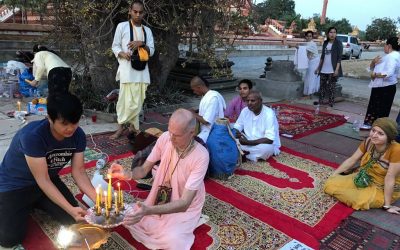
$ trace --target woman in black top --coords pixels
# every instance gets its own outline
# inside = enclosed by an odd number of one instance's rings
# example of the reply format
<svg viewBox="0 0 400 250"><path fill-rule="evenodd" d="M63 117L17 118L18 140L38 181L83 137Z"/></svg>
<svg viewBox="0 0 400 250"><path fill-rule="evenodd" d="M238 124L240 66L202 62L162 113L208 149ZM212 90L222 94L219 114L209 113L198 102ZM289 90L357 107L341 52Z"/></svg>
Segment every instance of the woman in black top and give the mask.
<svg viewBox="0 0 400 250"><path fill-rule="evenodd" d="M335 96L335 87L338 77L341 77L343 75L341 65L341 60L342 56L343 48L342 42L336 39L337 31L336 27L330 27L328 30L328 35L327 39L323 44L320 62L319 65L315 71L315 74L320 74L320 90L319 103L322 104L325 96L328 96L329 102L329 106L333 107Z"/></svg>

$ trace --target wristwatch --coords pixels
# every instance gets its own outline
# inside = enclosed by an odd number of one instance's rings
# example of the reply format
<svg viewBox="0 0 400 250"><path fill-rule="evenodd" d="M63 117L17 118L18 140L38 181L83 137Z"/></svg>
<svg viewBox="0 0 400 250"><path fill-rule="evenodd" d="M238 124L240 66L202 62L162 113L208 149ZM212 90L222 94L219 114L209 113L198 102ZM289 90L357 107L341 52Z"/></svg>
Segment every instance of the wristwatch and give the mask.
<svg viewBox="0 0 400 250"><path fill-rule="evenodd" d="M387 210L391 208L393 206L389 205L384 205L382 208L382 209Z"/></svg>

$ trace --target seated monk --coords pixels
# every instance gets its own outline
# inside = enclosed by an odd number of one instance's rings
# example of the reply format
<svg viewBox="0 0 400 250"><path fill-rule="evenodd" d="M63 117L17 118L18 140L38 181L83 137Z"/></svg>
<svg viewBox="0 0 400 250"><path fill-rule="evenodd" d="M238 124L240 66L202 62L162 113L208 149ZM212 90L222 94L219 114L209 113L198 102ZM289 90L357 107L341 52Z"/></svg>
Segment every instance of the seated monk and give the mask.
<svg viewBox="0 0 400 250"><path fill-rule="evenodd" d="M251 81L247 79L244 79L239 82L237 88L239 92L239 95L232 99L225 111L225 117L227 117L230 121L231 122L235 122L239 116L241 111L247 106L247 97L253 85Z"/></svg>
<svg viewBox="0 0 400 250"><path fill-rule="evenodd" d="M124 225L131 233L134 238L150 249L190 249L194 241L194 230L198 224L205 199L205 192L204 179L209 161L208 151L200 144L194 140L196 120L190 111L183 109L179 109L172 114L169 121L168 132L163 133L156 143L151 153L141 167L137 167L130 171L124 171L120 165L112 165L109 170L113 178L128 179L140 179L146 176L152 169L156 162L161 161L154 178L153 185L147 199L143 202L138 202L133 213L126 216L124 220Z"/></svg>
<svg viewBox="0 0 400 250"><path fill-rule="evenodd" d="M397 126L396 122L386 117L377 119L373 124L368 138L362 142L354 154L343 162L333 173L326 182L324 188L325 193L331 195L356 210L367 210L371 208L382 208L391 213L400 214L400 207L390 205L400 198L400 145L394 141L397 134ZM340 175L352 169L353 167L361 158L359 170L354 173L346 175Z"/></svg>
<svg viewBox="0 0 400 250"><path fill-rule="evenodd" d="M250 153L246 155L246 158L252 161L257 161L258 159L265 160L273 155L277 155L280 153L279 149L281 145L279 135L279 126L273 110L267 107L262 104L262 98L260 92L251 90L247 98L247 107L242 110L234 126L236 132L236 136L239 140L242 150Z"/></svg>
<svg viewBox="0 0 400 250"><path fill-rule="evenodd" d="M199 112L198 114L192 111L197 120L200 124L200 131L197 136L202 139L204 143L206 143L212 126L217 119L224 117L224 112L226 105L223 97L216 91L209 89L209 84L206 80L199 76L194 76L190 83L191 88L195 94L202 97L199 106Z"/></svg>

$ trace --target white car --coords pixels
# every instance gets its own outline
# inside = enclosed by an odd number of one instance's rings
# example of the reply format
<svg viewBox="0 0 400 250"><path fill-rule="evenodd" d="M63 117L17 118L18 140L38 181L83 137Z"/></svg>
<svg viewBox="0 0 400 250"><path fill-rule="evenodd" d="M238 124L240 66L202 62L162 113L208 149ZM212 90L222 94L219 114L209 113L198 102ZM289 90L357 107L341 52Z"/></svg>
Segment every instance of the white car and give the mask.
<svg viewBox="0 0 400 250"><path fill-rule="evenodd" d="M343 43L343 52L342 56L345 58L349 59L352 57L356 57L357 59L361 58L362 50L362 48L358 42L357 38L353 36L341 34L338 34L336 38Z"/></svg>

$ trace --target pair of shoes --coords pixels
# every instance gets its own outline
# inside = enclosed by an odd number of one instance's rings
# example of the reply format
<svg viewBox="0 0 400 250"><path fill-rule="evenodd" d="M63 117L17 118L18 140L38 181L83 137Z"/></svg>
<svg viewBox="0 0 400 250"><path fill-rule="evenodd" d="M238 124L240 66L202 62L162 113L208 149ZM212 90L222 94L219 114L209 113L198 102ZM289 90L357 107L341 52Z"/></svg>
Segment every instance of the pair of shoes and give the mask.
<svg viewBox="0 0 400 250"><path fill-rule="evenodd" d="M373 127L371 125L363 124L364 125L360 126L360 130L369 130Z"/></svg>

